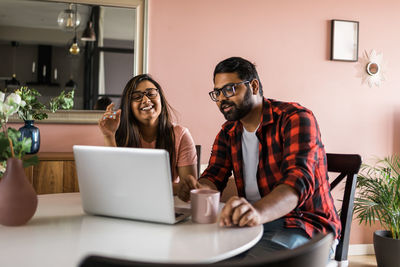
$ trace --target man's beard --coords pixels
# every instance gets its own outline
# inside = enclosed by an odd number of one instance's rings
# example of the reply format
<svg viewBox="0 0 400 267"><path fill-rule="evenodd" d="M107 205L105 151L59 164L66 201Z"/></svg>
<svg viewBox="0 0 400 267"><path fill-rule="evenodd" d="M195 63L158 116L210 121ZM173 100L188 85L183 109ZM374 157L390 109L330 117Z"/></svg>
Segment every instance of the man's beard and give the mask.
<svg viewBox="0 0 400 267"><path fill-rule="evenodd" d="M242 119L245 116L249 113L253 106L253 103L251 98L252 94L252 91L248 88L241 104L237 105L233 102L228 100L223 100L221 101L220 110L224 116L226 120L230 121L234 121ZM232 107L229 111L225 112L223 111L222 106L226 104Z"/></svg>

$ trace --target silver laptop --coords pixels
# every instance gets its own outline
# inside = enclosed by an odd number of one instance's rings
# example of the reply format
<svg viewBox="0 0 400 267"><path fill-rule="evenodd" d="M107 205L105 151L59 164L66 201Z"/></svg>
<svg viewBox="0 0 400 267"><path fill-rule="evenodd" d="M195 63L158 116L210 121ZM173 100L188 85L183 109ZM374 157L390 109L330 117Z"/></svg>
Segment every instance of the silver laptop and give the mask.
<svg viewBox="0 0 400 267"><path fill-rule="evenodd" d="M83 209L88 214L109 216L130 219L173 224L190 216L190 210L179 209L179 213L175 212L169 156L168 151L161 149L152 149L90 146L81 146L75 145L73 148Z"/></svg>

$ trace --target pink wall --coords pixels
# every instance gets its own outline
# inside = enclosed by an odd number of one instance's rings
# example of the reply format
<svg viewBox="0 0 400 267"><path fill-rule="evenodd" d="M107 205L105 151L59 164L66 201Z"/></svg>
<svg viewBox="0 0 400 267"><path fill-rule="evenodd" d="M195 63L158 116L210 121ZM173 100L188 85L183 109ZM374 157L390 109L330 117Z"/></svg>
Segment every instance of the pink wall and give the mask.
<svg viewBox="0 0 400 267"><path fill-rule="evenodd" d="M39 123L34 125L40 129L41 141L40 152L72 152L72 145L103 145L103 138L97 126L97 125L66 124L45 124ZM12 127L17 129L24 124L11 124L11 123L7 126Z"/></svg>
<svg viewBox="0 0 400 267"><path fill-rule="evenodd" d="M399 132L394 114L399 110L400 67L395 63L400 62L399 44L400 38L398 32L400 21L398 13L400 0L373 0L326 0L322 1L308 0L295 1L287 0L276 1L254 0L149 0L149 71L164 87L171 105L179 112L179 122L190 129L196 143L203 146L202 163L207 163L211 146L215 136L224 120L216 106L209 98L207 92L212 89L212 70L219 61L231 56L242 56L256 63L263 84L266 97L289 101L296 101L313 110L319 122L327 152L360 153L365 161L375 156L383 156L399 150ZM370 88L357 77L357 63L330 61L330 19L356 20L360 22L359 54L374 49L382 52L387 63L386 80L380 88ZM372 230L359 227L355 222L352 232L351 243L372 243Z"/></svg>
<svg viewBox="0 0 400 267"><path fill-rule="evenodd" d="M213 88L212 73L214 67L219 61L231 56L242 56L256 63L264 86L265 96L281 100L296 101L313 110L319 122L327 152L360 153L366 161L374 156L381 156L400 151L400 118L394 115L399 112L399 101L400 67L395 64L400 61L398 49L400 21L398 13L400 0L326 0L322 1L308 0L293 1L289 0L272 1L260 0L149 0L149 72L166 88L168 100L178 112L179 122L190 129L196 143L203 145L202 164L207 162L213 140L224 119L206 93ZM370 88L366 85L361 85L361 79L357 75L356 63L329 61L330 37L330 19L356 20L360 22L360 51L375 49L382 52L387 63L386 80L380 88ZM72 151L72 144L103 145L102 137L96 125L59 125L39 124L42 135L41 151ZM355 222L352 228L351 243L372 243L372 229L361 227Z"/></svg>

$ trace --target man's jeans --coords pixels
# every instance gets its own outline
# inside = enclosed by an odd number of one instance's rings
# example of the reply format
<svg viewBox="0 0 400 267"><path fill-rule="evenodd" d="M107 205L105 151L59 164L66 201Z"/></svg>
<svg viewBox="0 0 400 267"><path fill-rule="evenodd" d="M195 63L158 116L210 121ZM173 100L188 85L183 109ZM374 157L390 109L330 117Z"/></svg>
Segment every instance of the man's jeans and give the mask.
<svg viewBox="0 0 400 267"><path fill-rule="evenodd" d="M296 228L284 228L284 219L278 219L274 221L264 224L264 232L262 237L260 241L253 247L247 251L234 257L227 260L227 262L236 261L244 261L255 258L258 258L268 253L271 253L275 251L287 249L293 249L309 241L310 237L306 233L304 230Z"/></svg>

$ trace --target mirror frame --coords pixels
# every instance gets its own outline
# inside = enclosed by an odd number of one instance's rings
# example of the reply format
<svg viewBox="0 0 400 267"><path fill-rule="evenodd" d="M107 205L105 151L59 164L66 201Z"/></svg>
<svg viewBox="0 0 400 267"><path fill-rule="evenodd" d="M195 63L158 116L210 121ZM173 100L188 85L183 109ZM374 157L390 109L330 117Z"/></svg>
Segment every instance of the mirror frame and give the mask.
<svg viewBox="0 0 400 267"><path fill-rule="evenodd" d="M136 33L134 47L135 55L136 53L134 64L134 75L142 74L147 72L147 1L145 0L68 0L70 1L62 0L43 0L47 2L72 3L83 4L107 6L132 8L136 9ZM35 123L48 123L71 124L97 124L100 117L103 113L103 111L91 110L61 110L54 113L48 112L48 118L42 121L38 121ZM18 123L23 121L14 115L10 119L9 121Z"/></svg>

